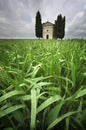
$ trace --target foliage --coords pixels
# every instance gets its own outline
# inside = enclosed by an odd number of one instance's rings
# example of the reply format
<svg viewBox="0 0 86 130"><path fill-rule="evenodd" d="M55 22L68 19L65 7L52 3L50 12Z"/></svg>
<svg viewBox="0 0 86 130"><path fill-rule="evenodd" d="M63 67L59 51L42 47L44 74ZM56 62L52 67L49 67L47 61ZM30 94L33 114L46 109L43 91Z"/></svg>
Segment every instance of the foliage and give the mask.
<svg viewBox="0 0 86 130"><path fill-rule="evenodd" d="M60 16L59 14L56 21L55 19L54 30L54 38L58 38L63 39L65 34L65 17L62 17L61 13Z"/></svg>
<svg viewBox="0 0 86 130"><path fill-rule="evenodd" d="M86 40L80 40L65 40L61 41L53 40L48 41L42 40L0 40L0 129L3 130L29 130L27 129L34 130L57 130L85 130L86 128L86 72Z"/></svg>
<svg viewBox="0 0 86 130"><path fill-rule="evenodd" d="M35 33L38 38L41 38L42 36L42 29L41 16L40 12L38 11L36 15L36 20L35 29Z"/></svg>

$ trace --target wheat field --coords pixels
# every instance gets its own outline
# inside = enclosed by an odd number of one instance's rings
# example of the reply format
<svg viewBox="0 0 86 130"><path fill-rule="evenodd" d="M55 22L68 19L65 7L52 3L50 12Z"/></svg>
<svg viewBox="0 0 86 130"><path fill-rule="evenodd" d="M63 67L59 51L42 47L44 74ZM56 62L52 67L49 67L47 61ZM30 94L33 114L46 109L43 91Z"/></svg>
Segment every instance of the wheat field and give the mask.
<svg viewBox="0 0 86 130"><path fill-rule="evenodd" d="M0 130L86 130L86 40L81 39L76 39L72 40L0 40Z"/></svg>

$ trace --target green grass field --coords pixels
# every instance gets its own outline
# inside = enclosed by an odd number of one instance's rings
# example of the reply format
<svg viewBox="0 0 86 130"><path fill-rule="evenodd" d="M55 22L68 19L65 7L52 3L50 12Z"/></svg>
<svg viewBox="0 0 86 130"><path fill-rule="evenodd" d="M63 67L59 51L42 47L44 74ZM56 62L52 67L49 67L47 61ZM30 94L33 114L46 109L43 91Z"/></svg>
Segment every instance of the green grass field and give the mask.
<svg viewBox="0 0 86 130"><path fill-rule="evenodd" d="M21 40L0 40L0 130L86 130L86 40L80 40L76 39L77 40Z"/></svg>

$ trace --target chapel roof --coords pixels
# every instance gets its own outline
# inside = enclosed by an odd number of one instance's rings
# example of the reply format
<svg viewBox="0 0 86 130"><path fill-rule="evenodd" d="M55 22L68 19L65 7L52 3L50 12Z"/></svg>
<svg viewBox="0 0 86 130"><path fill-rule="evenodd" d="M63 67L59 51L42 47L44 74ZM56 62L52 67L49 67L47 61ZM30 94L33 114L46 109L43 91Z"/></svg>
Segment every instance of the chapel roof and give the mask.
<svg viewBox="0 0 86 130"><path fill-rule="evenodd" d="M54 24L48 21L42 24L45 25L51 25L49 26L53 25L54 25Z"/></svg>

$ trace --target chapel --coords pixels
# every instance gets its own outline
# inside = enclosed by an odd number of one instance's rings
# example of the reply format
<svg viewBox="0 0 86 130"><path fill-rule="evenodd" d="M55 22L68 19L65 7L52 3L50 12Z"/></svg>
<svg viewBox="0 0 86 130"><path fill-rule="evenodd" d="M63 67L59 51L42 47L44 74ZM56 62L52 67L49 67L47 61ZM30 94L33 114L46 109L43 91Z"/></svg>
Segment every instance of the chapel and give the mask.
<svg viewBox="0 0 86 130"><path fill-rule="evenodd" d="M54 26L54 24L48 21L42 24L43 26L43 39L53 39Z"/></svg>

